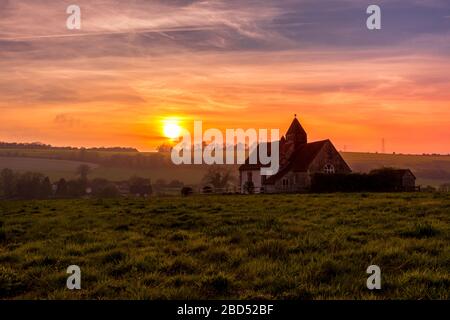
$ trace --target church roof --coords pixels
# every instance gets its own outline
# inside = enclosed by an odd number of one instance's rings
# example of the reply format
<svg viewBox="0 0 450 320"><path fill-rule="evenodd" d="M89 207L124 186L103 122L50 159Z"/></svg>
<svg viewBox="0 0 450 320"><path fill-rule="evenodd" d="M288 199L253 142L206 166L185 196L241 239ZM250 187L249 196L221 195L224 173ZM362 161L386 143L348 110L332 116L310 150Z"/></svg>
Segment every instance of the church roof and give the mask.
<svg viewBox="0 0 450 320"><path fill-rule="evenodd" d="M278 173L270 177L267 181L271 180L273 177L276 180L281 172L286 173L285 168L287 171L292 170L296 172L306 172L313 161L322 148L330 140L324 140L311 143L304 144L299 146L294 152L291 156L289 160L287 165L280 169ZM268 167L271 165L263 165L259 163L259 158L257 164L249 164L249 158L247 158L246 163L240 166L239 171L258 170L262 167ZM270 154L270 144L267 145L269 154Z"/></svg>
<svg viewBox="0 0 450 320"><path fill-rule="evenodd" d="M259 160L259 149L261 144L258 144L256 148L253 152L256 153L257 157L257 163L255 164L250 164L250 156L246 158L245 164L243 164L239 167L239 171L258 170L263 167L270 167L270 165L262 165ZM270 157L272 151L271 150L271 143L266 143L267 153Z"/></svg>
<svg viewBox="0 0 450 320"><path fill-rule="evenodd" d="M306 132L296 117L295 117L290 126L286 134L286 136L292 135L297 136L306 136Z"/></svg>
<svg viewBox="0 0 450 320"><path fill-rule="evenodd" d="M304 144L299 146L294 152L290 158L287 165L280 169L277 174L271 176L266 180L265 184L273 184L280 178L285 175L287 171L302 172L306 172L318 154L326 143L331 142L328 140L324 140L311 143Z"/></svg>

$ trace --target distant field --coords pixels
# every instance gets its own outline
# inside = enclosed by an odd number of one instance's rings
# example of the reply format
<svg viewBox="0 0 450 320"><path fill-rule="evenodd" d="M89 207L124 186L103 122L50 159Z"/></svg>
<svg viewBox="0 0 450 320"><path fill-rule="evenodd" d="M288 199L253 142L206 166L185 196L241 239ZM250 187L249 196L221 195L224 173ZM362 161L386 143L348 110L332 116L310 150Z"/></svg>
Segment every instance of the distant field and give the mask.
<svg viewBox="0 0 450 320"><path fill-rule="evenodd" d="M132 299L210 299L233 298L296 299L450 299L450 194L415 193L409 194L266 195L248 196L209 196L153 198L149 199L20 201L0 201L0 299L98 299L109 298ZM70 291L65 288L67 267L73 264L81 266L82 290ZM382 273L382 290L373 292L366 289L367 267L373 264L380 266Z"/></svg>
<svg viewBox="0 0 450 320"><path fill-rule="evenodd" d="M429 185L438 186L444 183L450 183L450 156L397 155L389 154L357 153L346 152L341 154L355 172L366 172L384 166L389 166L401 168L410 168L417 177L417 184L424 186ZM75 161L62 160L61 164L52 158L47 165L45 158L67 157L78 152L67 150L0 149L0 169L8 165L17 166L18 170L25 171L30 170L43 172L53 178L69 178L73 177ZM160 178L168 181L176 179L189 184L196 184L200 182L206 170L205 166L191 166L139 169L135 169L124 167L110 167L91 165L95 168L90 177L100 177L112 180L124 180L134 175L150 178L155 181ZM156 153L145 153L101 151L97 153L101 159L117 154L135 155L139 154L145 157L151 157ZM9 160L10 156L15 156L13 160ZM21 164L15 165L16 160ZM235 169L237 175L237 165ZM17 160L22 158L26 160Z"/></svg>
<svg viewBox="0 0 450 320"><path fill-rule="evenodd" d="M114 181L126 180L132 176L135 175L142 177L149 178L154 182L159 179L163 179L167 182L174 180L178 180L188 184L199 184L206 172L205 166L181 166L179 167L170 167L151 169L136 169L122 168L104 167L100 167L93 171L92 177L104 177ZM237 174L237 167L236 172Z"/></svg>
<svg viewBox="0 0 450 320"><path fill-rule="evenodd" d="M367 172L373 169L379 168L383 166L388 166L400 168L410 168L417 177L417 184L425 186L427 185L438 186L444 183L450 183L450 156L434 156L412 155L384 154L362 153L342 153L343 158L347 161L353 171Z"/></svg>
<svg viewBox="0 0 450 320"><path fill-rule="evenodd" d="M92 172L88 175L91 179L96 178L105 178L114 181L119 181L126 180L135 175L142 177L149 178L154 182L159 179L163 179L169 182L173 180L183 181L187 184L196 184L200 182L206 171L204 167L192 166L185 166L169 168L143 169L120 168L110 167L106 167L91 163L64 160L60 160L20 157L0 157L0 170L4 168L9 168L16 171L21 172L31 171L43 173L44 175L49 176L52 181L56 181L61 178L71 179L76 177L75 173L77 167L81 164L87 164L92 168Z"/></svg>
<svg viewBox="0 0 450 320"><path fill-rule="evenodd" d="M60 178L75 178L76 168L84 163L82 162L62 160L42 159L37 158L7 157L0 157L0 170L4 168L9 168L15 171L24 172L28 171L39 172L49 176L51 180L56 180ZM96 164L86 163L87 164L94 169L98 167Z"/></svg>

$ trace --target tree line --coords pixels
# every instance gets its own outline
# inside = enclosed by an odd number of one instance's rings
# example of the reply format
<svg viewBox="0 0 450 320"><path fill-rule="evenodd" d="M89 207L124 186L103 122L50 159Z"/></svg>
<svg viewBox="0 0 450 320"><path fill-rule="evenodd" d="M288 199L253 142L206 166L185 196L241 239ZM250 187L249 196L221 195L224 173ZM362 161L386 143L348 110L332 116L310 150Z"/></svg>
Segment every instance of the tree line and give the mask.
<svg viewBox="0 0 450 320"><path fill-rule="evenodd" d="M88 165L82 164L75 170L76 178L72 179L66 179L62 178L52 183L50 179L42 173L32 172L19 173L7 168L0 171L0 199L39 199L62 198L77 198L86 196L101 197L116 197L125 195L140 196L149 196L154 193L158 194L165 194L167 190L174 190L186 196L195 192L193 186L186 186L182 181L174 180L167 182L162 179L158 179L153 185L150 179L136 176L134 176L127 180L118 182L113 182L103 178L98 178L90 179L91 169ZM203 193L222 192L229 190L235 185L236 179L231 169L218 166L211 166L205 173L202 180Z"/></svg>
<svg viewBox="0 0 450 320"><path fill-rule="evenodd" d="M141 196L148 196L152 194L152 187L150 179L143 178L135 176L126 181L118 183L101 178L87 179L91 169L86 165L80 165L76 171L77 178L67 180L62 178L53 184L49 178L41 173L31 172L19 173L7 168L0 171L0 199L38 199L61 198L76 198L85 196L104 197L116 197L124 193Z"/></svg>

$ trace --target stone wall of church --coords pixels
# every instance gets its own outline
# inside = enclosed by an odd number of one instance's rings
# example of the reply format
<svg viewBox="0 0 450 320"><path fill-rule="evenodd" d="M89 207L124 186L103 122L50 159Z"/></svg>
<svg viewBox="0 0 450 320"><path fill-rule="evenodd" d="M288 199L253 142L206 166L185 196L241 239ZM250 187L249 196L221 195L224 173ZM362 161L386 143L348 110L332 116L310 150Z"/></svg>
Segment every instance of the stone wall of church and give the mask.
<svg viewBox="0 0 450 320"><path fill-rule="evenodd" d="M314 162L311 164L309 172L311 174L319 172L324 172L325 165L332 165L334 169L335 173L350 173L351 170L343 159L339 153L334 147L331 142L327 142L317 156Z"/></svg>
<svg viewBox="0 0 450 320"><path fill-rule="evenodd" d="M270 193L281 193L286 192L284 193L295 192L302 192L307 191L310 186L311 182L310 177L308 173L296 173L291 171L287 173L273 185L269 185L265 187L265 192Z"/></svg>
<svg viewBox="0 0 450 320"><path fill-rule="evenodd" d="M327 142L317 156L311 165L308 172L297 172L289 171L273 185L266 185L264 192L269 193L305 192L311 187L311 177L314 173L323 172L326 165L332 166L335 173L350 173L351 170L338 152L334 147L331 142Z"/></svg>

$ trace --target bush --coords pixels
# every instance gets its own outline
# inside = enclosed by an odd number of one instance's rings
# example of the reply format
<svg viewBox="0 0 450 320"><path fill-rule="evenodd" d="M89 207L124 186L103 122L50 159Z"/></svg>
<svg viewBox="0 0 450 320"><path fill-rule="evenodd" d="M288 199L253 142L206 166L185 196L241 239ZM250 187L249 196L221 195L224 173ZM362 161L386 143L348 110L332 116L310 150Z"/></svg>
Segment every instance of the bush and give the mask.
<svg viewBox="0 0 450 320"><path fill-rule="evenodd" d="M384 168L383 169L373 170L368 174L362 173L340 174L331 174L317 173L313 175L311 182L311 191L319 193L328 192L385 192L402 191L403 189L402 183L394 169Z"/></svg>
<svg viewBox="0 0 450 320"><path fill-rule="evenodd" d="M192 194L193 194L193 189L190 187L183 187L181 190L181 195L184 196L188 196Z"/></svg>
<svg viewBox="0 0 450 320"><path fill-rule="evenodd" d="M152 195L153 192L150 179L147 179L135 176L130 179L130 193L134 195L141 196L148 196Z"/></svg>
<svg viewBox="0 0 450 320"><path fill-rule="evenodd" d="M206 187L203 187L202 192L206 194L214 193L213 192L213 191L212 187L208 186L204 186Z"/></svg>
<svg viewBox="0 0 450 320"><path fill-rule="evenodd" d="M120 195L118 190L116 186L112 183L105 179L94 179L91 183L92 195L101 198L110 198L117 197Z"/></svg>

